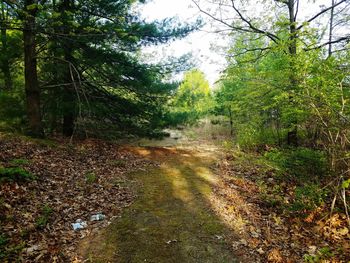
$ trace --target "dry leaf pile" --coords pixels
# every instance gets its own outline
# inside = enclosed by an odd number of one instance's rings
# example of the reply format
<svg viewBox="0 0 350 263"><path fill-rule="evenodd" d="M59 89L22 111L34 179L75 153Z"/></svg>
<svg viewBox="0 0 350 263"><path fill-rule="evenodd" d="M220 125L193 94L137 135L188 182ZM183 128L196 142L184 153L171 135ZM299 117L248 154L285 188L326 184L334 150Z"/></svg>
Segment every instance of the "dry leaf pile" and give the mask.
<svg viewBox="0 0 350 263"><path fill-rule="evenodd" d="M294 185L290 182L279 181L275 178L273 169L264 169L253 162L241 162L229 155L217 164L218 173L221 177L221 182L216 188L212 197L212 202L217 214L223 219L232 231L231 242L233 250L244 262L273 262L277 263L288 262L341 262L348 263L350 259L350 235L345 215L340 212L334 213L332 217L327 217L330 208L326 206L310 211L304 211L307 216L292 212L287 208L294 197ZM266 193L270 194L270 200L266 198ZM274 190L278 188L278 193Z"/></svg>
<svg viewBox="0 0 350 263"><path fill-rule="evenodd" d="M63 140L57 140L55 146L35 143L31 141L0 136L0 167L12 167L14 162L19 166L35 175L38 179L26 182L4 182L0 184L0 261L43 262L70 262L75 256L75 244L85 236L91 234L99 228L109 223L112 217L119 215L123 207L128 206L134 197L127 181L126 173L147 167L154 164L113 144L96 140L92 140L76 143L72 145ZM88 222L88 227L80 231L73 231L72 224L78 219ZM89 222L90 216L97 213L102 213L107 216L105 220L97 222Z"/></svg>

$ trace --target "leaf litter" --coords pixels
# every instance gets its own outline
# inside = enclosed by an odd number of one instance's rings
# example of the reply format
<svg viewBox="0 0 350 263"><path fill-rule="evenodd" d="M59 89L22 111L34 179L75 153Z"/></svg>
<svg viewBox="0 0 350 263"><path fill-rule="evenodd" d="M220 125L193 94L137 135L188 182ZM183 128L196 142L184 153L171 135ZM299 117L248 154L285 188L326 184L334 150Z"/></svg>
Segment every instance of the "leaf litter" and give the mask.
<svg viewBox="0 0 350 263"><path fill-rule="evenodd" d="M96 140L88 140L76 142L72 144L63 139L55 139L54 143L40 143L23 138L15 138L0 134L0 167L11 167L15 163L19 164L22 168L36 176L36 180L25 182L4 182L0 184L0 238L0 261L43 262L71 262L76 256L76 245L83 238L94 234L98 229L106 226L116 217L120 215L122 209L130 205L135 196L127 179L127 173L156 164L137 155L115 144ZM79 231L73 231L72 224L78 219L88 222L86 227ZM103 214L103 220L88 220L96 214ZM12 160L26 160L16 162Z"/></svg>
<svg viewBox="0 0 350 263"><path fill-rule="evenodd" d="M275 171L261 166L256 162L247 160L243 161L233 157L231 152L227 152L214 168L220 176L220 183L215 186L211 201L216 212L226 223L230 227L232 234L229 238L234 252L240 257L242 262L272 262L276 263L289 262L318 262L347 263L350 259L350 236L345 214L337 211L329 217L329 211L325 205L312 210L304 211L304 215L289 211L288 207L294 196L295 185L291 182L278 181L273 178ZM272 200L278 199L279 203L274 203L264 198L267 192ZM278 184L279 192L275 192L274 187Z"/></svg>

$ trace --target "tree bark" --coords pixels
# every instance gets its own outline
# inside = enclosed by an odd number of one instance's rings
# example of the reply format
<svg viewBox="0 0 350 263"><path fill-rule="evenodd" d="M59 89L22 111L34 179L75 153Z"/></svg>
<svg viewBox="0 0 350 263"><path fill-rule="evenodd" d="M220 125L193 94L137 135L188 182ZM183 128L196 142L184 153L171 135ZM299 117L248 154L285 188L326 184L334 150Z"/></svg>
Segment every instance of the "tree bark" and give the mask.
<svg viewBox="0 0 350 263"><path fill-rule="evenodd" d="M36 9L26 10L26 7L32 5L37 2L33 0L26 0L25 3L24 28L23 32L24 50L25 83L26 105L27 114L29 129L29 134L36 137L41 137L44 135L43 131L41 118L40 97L40 90L38 81L37 70L36 46L35 19L36 13Z"/></svg>
<svg viewBox="0 0 350 263"><path fill-rule="evenodd" d="M330 18L329 35L328 53L328 57L331 57L332 53L332 46L333 34L333 30L334 14L334 10L335 0L332 0L332 6Z"/></svg>
<svg viewBox="0 0 350 263"><path fill-rule="evenodd" d="M230 125L230 135L233 136L233 118L231 108L229 105L228 112L229 110Z"/></svg>
<svg viewBox="0 0 350 263"><path fill-rule="evenodd" d="M74 62L73 51L73 47L69 39L65 40L67 41L63 41L64 57L65 62L66 60L66 68L64 72L64 79L65 83L72 83L64 87L63 104L64 104L63 121L63 135L68 136L72 136L74 132L75 121L76 117L76 95L74 83L74 74L76 73L71 70L71 66ZM70 31L69 22L70 18L66 15L65 11L72 11L74 3L70 0L64 0L61 5L62 19L66 21L67 26L65 26L63 32L65 35L69 35L71 30Z"/></svg>
<svg viewBox="0 0 350 263"><path fill-rule="evenodd" d="M1 8L1 38L2 48L1 53L2 51L1 65L1 69L4 75L5 89L6 90L11 90L12 88L12 81L10 69L10 65L8 57L7 33L6 25L5 20L6 22L6 15L4 3L2 3Z"/></svg>
<svg viewBox="0 0 350 263"><path fill-rule="evenodd" d="M290 84L289 99L291 104L293 104L293 100L294 100L292 93L292 92L297 86L297 79L295 73L295 67L294 63L295 63L294 59L297 53L297 38L296 19L295 0L288 0L289 22L290 23L289 30L290 31L288 50L289 48L289 54L291 57L291 61L290 70L291 68L290 77ZM297 123L294 119L290 125L290 129L287 134L287 144L293 146L297 146L298 144L298 134Z"/></svg>

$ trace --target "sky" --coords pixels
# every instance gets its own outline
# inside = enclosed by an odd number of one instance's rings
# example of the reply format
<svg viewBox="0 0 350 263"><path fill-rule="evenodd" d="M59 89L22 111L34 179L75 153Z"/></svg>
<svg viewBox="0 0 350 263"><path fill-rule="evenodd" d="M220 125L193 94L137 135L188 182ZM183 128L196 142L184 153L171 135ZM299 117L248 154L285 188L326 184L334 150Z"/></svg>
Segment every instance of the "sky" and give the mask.
<svg viewBox="0 0 350 263"><path fill-rule="evenodd" d="M211 47L212 44L220 45L221 43L224 47L227 44L223 38L219 42L217 34L202 31L198 31L193 33L184 39L175 41L163 47L149 48L144 51L148 52L157 53L161 55L165 53L176 56L180 56L187 53L192 53L195 65L199 69L204 72L211 85L219 78L220 71L223 70L226 62L224 55L216 53ZM180 21L184 21L188 22L195 21L200 14L199 10L195 7L191 5L191 0L154 0L147 4L140 10L143 17L148 21L159 20L170 17L177 17ZM201 30L208 30L207 26ZM178 79L182 78L181 73Z"/></svg>
<svg viewBox="0 0 350 263"><path fill-rule="evenodd" d="M195 21L199 15L207 24L199 31L193 33L181 40L177 40L164 46L152 47L145 48L144 52L154 58L161 58L169 55L180 56L187 53L192 53L196 67L203 71L212 86L215 81L219 79L220 73L225 67L226 63L225 56L225 50L228 46L228 38L220 37L217 33L213 33L215 30L215 24L213 25L211 19L201 13L191 0L153 0L142 6L139 11L142 17L147 21L160 20L171 17L176 17L181 21L190 22ZM332 0L316 0L314 1L300 0L300 10L298 15L301 20L314 14L324 6L329 6ZM254 7L250 6L248 11L256 13L263 11L259 5L255 3ZM176 79L181 79L183 75L178 75ZM205 8L209 6L202 5Z"/></svg>

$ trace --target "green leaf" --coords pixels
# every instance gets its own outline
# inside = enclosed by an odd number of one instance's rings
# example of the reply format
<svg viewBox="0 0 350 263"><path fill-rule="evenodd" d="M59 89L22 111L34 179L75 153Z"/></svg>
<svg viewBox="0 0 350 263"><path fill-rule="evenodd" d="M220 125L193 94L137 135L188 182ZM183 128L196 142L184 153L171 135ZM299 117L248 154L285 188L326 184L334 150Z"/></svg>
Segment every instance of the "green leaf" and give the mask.
<svg viewBox="0 0 350 263"><path fill-rule="evenodd" d="M350 179L346 180L342 183L342 188L346 188L344 189L349 188L350 184Z"/></svg>
<svg viewBox="0 0 350 263"><path fill-rule="evenodd" d="M30 4L32 5L28 5L27 4L26 9L30 11L33 10L37 9L38 8L38 4Z"/></svg>

